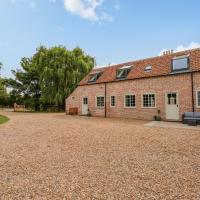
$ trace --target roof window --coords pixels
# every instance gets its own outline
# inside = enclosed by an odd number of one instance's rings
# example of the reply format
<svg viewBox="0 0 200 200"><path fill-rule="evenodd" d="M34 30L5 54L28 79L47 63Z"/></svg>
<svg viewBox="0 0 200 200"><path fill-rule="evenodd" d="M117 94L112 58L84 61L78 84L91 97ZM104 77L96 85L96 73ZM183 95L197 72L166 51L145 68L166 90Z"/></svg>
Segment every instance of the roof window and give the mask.
<svg viewBox="0 0 200 200"><path fill-rule="evenodd" d="M121 67L121 68L117 70L117 76L116 74L117 79L122 79L126 78L131 69L132 66L125 66Z"/></svg>
<svg viewBox="0 0 200 200"><path fill-rule="evenodd" d="M153 66L149 65L145 67L144 71L147 72L151 71L152 69L152 67Z"/></svg>
<svg viewBox="0 0 200 200"><path fill-rule="evenodd" d="M96 82L98 78L102 75L102 72L96 72L98 73L91 74L90 73L88 82L92 83Z"/></svg>

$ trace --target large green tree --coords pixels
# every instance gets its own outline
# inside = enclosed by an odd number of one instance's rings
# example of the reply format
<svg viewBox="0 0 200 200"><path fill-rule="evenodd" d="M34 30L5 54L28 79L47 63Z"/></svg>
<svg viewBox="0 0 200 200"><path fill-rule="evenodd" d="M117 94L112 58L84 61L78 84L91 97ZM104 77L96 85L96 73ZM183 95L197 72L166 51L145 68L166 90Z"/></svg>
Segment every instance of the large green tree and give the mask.
<svg viewBox="0 0 200 200"><path fill-rule="evenodd" d="M67 50L65 47L59 46L61 47L56 47L50 48L46 54L42 56L40 60L40 68L44 67L43 68L42 73L40 78L41 92L41 99L45 102L57 105L63 105L65 99L76 87L78 83L93 67L95 62L93 58L85 54L80 48L76 48L71 51Z"/></svg>
<svg viewBox="0 0 200 200"><path fill-rule="evenodd" d="M1 62L0 63L0 106L3 106L5 103L7 98L7 94L5 85L5 81L4 80L1 76L1 70L3 66Z"/></svg>
<svg viewBox="0 0 200 200"><path fill-rule="evenodd" d="M3 66L1 62L0 63L0 95L1 97L5 95L6 95L6 91L3 78L1 76L1 70Z"/></svg>
<svg viewBox="0 0 200 200"><path fill-rule="evenodd" d="M15 96L20 96L25 104L35 108L36 110L39 109L39 105L49 105L64 106L64 102L66 97L75 89L78 83L94 66L95 62L94 58L84 53L84 51L78 47L72 50L71 51L62 46L58 46L49 48L42 46L37 49L35 54L29 58L22 58L21 63L21 69L12 71L16 79L11 79L7 80L7 84L12 88L11 94Z"/></svg>

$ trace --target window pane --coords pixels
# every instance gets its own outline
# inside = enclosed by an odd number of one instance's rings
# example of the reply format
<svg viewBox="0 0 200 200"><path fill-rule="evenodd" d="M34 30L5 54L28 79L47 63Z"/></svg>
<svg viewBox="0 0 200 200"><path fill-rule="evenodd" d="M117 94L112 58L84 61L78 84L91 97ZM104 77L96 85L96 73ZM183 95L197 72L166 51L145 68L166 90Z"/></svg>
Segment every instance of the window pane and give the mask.
<svg viewBox="0 0 200 200"><path fill-rule="evenodd" d="M173 62L173 70L178 70L187 69L188 67L188 58L183 58L179 59L174 59Z"/></svg>
<svg viewBox="0 0 200 200"><path fill-rule="evenodd" d="M135 95L126 95L125 98L125 106L128 107L135 107Z"/></svg>
<svg viewBox="0 0 200 200"><path fill-rule="evenodd" d="M85 97L83 100L83 102L85 105L88 104L88 99Z"/></svg>
<svg viewBox="0 0 200 200"><path fill-rule="evenodd" d="M155 107L155 94L144 94L143 97L143 107Z"/></svg>
<svg viewBox="0 0 200 200"><path fill-rule="evenodd" d="M111 96L111 106L115 106L115 96Z"/></svg>
<svg viewBox="0 0 200 200"><path fill-rule="evenodd" d="M198 91L198 106L200 106L200 91Z"/></svg>
<svg viewBox="0 0 200 200"><path fill-rule="evenodd" d="M125 68L127 69L119 69L117 72L117 78L126 78L130 70L130 68Z"/></svg>

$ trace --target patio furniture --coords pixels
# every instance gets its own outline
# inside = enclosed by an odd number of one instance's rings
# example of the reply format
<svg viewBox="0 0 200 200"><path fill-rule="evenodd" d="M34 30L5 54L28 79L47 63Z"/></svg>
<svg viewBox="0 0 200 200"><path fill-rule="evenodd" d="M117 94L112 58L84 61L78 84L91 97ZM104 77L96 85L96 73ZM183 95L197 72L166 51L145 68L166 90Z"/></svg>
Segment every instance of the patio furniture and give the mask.
<svg viewBox="0 0 200 200"><path fill-rule="evenodd" d="M185 112L182 116L182 123L185 124L196 126L194 125L200 125L200 112Z"/></svg>
<svg viewBox="0 0 200 200"><path fill-rule="evenodd" d="M189 119L187 124L190 126L196 126L197 125L197 121L192 119Z"/></svg>

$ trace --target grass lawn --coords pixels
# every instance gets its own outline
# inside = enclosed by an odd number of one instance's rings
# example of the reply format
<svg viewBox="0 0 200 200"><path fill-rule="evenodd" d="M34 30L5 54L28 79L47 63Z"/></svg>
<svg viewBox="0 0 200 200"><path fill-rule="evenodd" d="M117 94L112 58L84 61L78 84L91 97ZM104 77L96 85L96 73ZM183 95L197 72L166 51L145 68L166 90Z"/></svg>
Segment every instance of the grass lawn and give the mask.
<svg viewBox="0 0 200 200"><path fill-rule="evenodd" d="M2 124L8 121L10 119L5 116L0 115L0 124Z"/></svg>

